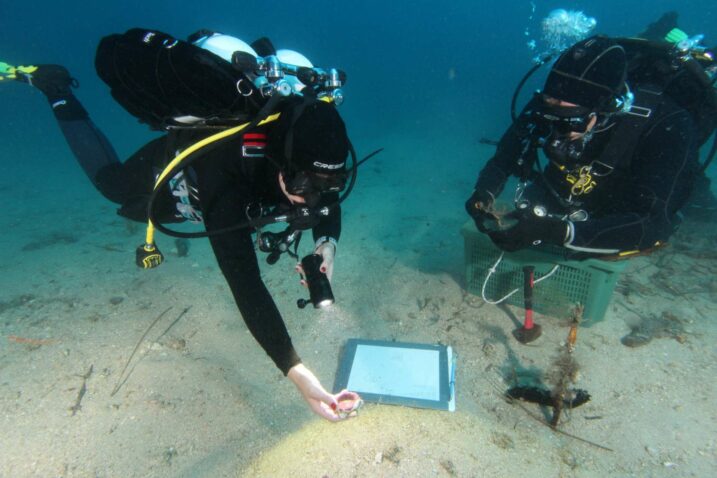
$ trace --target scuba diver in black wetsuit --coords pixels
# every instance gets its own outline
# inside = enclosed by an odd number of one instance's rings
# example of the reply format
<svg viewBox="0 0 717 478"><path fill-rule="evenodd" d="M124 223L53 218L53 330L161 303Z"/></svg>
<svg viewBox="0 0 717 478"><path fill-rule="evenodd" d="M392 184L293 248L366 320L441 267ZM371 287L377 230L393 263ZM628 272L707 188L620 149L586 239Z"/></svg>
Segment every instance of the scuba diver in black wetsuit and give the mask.
<svg viewBox="0 0 717 478"><path fill-rule="evenodd" d="M153 228L168 229L160 223L190 221L204 224L207 233L181 234L187 236L208 235L215 255L250 332L278 367L291 380L316 414L333 421L345 418L361 402L357 394L345 391L335 395L327 392L311 371L301 362L274 301L261 278L252 233L256 228L258 247L270 254L271 263L294 245L294 258L302 230L312 229L315 242L313 261L317 271L299 269L306 283L310 272L328 285L341 228L340 194L350 178L349 192L355 178L356 160L351 171L346 164L351 148L346 130L333 102L341 98L342 71L315 69L304 56L289 50L275 50L265 38L251 46L235 38L206 31L196 33L187 43L156 31L136 29L101 40L95 63L100 77L108 83L116 100L142 121L166 133L146 145L122 164L106 138L95 126L71 89L76 83L65 68L57 65L15 68L8 77L30 83L45 94L68 143L85 173L106 198L120 205L119 214L133 220L150 221L147 242L137 250L139 266L154 267L163 260L152 239ZM285 221L290 225L284 233L263 232L260 226Z"/></svg>
<svg viewBox="0 0 717 478"><path fill-rule="evenodd" d="M709 71L714 59L709 51L682 44L658 44L638 39L613 39L597 36L577 43L562 54L553 65L542 92L537 92L498 143L496 152L480 173L473 193L466 203L466 209L479 230L488 234L494 243L503 250L513 251L542 244L563 246L567 254L576 258L599 255L626 256L662 245L680 224L679 211L687 201L700 170L698 148L712 135L717 119L717 102ZM519 178L514 211L503 217L495 215L493 205L511 175ZM546 163L542 167L540 154L544 154Z"/></svg>

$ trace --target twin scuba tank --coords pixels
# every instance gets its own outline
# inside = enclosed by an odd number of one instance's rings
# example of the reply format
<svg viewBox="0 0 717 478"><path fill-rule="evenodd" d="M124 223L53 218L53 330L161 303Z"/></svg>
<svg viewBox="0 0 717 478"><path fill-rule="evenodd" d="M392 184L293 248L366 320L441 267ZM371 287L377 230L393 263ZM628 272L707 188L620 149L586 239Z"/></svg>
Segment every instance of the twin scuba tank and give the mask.
<svg viewBox="0 0 717 478"><path fill-rule="evenodd" d="M162 32L136 28L121 34L110 35L101 40L96 52L95 65L99 77L110 87L112 96L132 115L156 130L196 126L221 127L252 119L272 96L310 95L330 100L339 105L343 99L342 88L346 80L345 72L334 68L324 69L315 67L306 57L292 50L275 50L268 39L261 39L251 45L228 35L202 31L190 36L189 41L179 40Z"/></svg>
<svg viewBox="0 0 717 478"><path fill-rule="evenodd" d="M252 46L237 38L228 35L209 32L192 41L194 45L211 52L233 65L236 70L244 74L252 80L254 86L259 89L263 97L278 94L282 96L300 95L307 87L319 96L326 96L339 106L343 100L343 93L341 89L346 80L346 76L344 72L335 68L325 70L314 66L303 54L292 50L284 49L275 50L267 38L263 38L254 43L261 49L264 56L260 56Z"/></svg>

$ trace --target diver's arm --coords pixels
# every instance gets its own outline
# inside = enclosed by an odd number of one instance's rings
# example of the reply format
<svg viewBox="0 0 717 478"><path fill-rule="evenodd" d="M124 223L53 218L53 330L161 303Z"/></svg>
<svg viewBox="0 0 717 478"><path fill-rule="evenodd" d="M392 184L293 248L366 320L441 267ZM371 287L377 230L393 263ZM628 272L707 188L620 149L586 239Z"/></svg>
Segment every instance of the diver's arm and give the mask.
<svg viewBox="0 0 717 478"><path fill-rule="evenodd" d="M632 162L630 174L633 185L633 193L623 213L611 215L602 218L580 222L571 223L566 247L590 252L613 253L620 251L645 249L667 240L679 224L675 214L684 204L690 194L697 166L697 151L693 123L685 111L678 111L651 128L641 142Z"/></svg>
<svg viewBox="0 0 717 478"><path fill-rule="evenodd" d="M278 367L292 382L314 413L330 421L346 419L334 411L340 407L339 401L346 392L333 395L327 392L313 373L302 363L293 346L285 325L274 302L261 278L258 263L249 228L210 237L210 241L220 267L229 285L238 307L250 332ZM221 148L211 152L196 164L201 203L206 227L209 232L244 221L242 204L246 204L248 196L240 181L236 181L238 164L229 154L228 161L216 160L216 154L222 155Z"/></svg>
<svg viewBox="0 0 717 478"><path fill-rule="evenodd" d="M339 193L323 194L317 207L332 206L329 210L329 215L321 217L319 222L312 230L313 238L315 242L321 238L331 238L335 241L339 240L341 232L341 207L338 203Z"/></svg>
<svg viewBox="0 0 717 478"><path fill-rule="evenodd" d="M329 215L321 218L320 222L312 230L313 237L315 244L314 253L321 255L323 260L320 269L331 281L333 273L334 260L341 231L341 207L338 203L339 197L338 193L323 195L318 207L335 205L329 209Z"/></svg>
<svg viewBox="0 0 717 478"><path fill-rule="evenodd" d="M529 139L519 137L515 123L505 133L499 143L495 154L487 163L481 171L471 195L465 203L466 212L474 221L477 229L482 232L487 232L486 221L492 221L495 217L493 213L495 201L501 193L510 175L521 176L521 169L529 169L520 167L521 157L535 157L535 148L526 149L525 142Z"/></svg>
<svg viewBox="0 0 717 478"><path fill-rule="evenodd" d="M252 335L281 371L286 375L292 367L300 363L301 361L293 346L292 342L280 313L274 301L261 278L258 263L250 233L247 229L210 237L211 245L221 270L229 286L242 317ZM208 219L204 214L208 232L226 226L229 222L223 223L215 217ZM234 224L241 220L241 216L234 216Z"/></svg>
<svg viewBox="0 0 717 478"><path fill-rule="evenodd" d="M533 98L525 107L516 121L508 128L499 141L494 156L488 161L479 174L475 187L476 192L487 193L496 198L500 195L507 181L510 176L520 177L523 172L522 162L534 160L535 148L527 143L531 141L526 127L531 124L531 116L537 100ZM532 166L528 164L528 169Z"/></svg>
<svg viewBox="0 0 717 478"><path fill-rule="evenodd" d="M495 154L486 164L480 172L475 185L475 191L487 192L496 199L501 193L508 178L512 175L517 175L516 164L521 154L521 141L516 131L516 126L511 126L502 137L498 144Z"/></svg>
<svg viewBox="0 0 717 478"><path fill-rule="evenodd" d="M300 362L280 313L261 277L250 229L246 228L210 237L210 242L220 268L229 286L239 310L250 332L282 372L286 375L292 367ZM249 202L248 188L242 186L240 162L235 160L236 144L227 143L209 152L193 166L197 173L200 201L206 229L212 231L238 224L246 220L242 205Z"/></svg>
<svg viewBox="0 0 717 478"><path fill-rule="evenodd" d="M493 204L502 192L509 177L512 175L526 179L536 157L536 149L528 127L531 123L532 111L537 100L533 98L525 107L518 118L507 130L499 141L494 155L488 161L480 172L472 193L465 204L466 213L473 219L478 230L482 232L487 232L486 220L494 220L493 209Z"/></svg>
<svg viewBox="0 0 717 478"><path fill-rule="evenodd" d="M314 413L330 421L338 421L341 419L335 411L338 405L337 398L326 391L314 374L300 362L290 369L287 376L297 388Z"/></svg>

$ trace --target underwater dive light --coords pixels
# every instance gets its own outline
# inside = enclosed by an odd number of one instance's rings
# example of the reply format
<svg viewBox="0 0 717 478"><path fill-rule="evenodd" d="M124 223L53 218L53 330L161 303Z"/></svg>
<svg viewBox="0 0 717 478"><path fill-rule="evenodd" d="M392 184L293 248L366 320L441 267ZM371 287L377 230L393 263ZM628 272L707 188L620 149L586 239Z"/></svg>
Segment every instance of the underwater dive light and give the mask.
<svg viewBox="0 0 717 478"><path fill-rule="evenodd" d="M323 260L322 256L318 254L311 254L304 257L301 262L304 272L310 295L310 301L314 306L314 308L323 308L334 303L334 298L329 280L325 273L321 272L320 267ZM309 301L300 298L297 302L298 307L303 309L307 305Z"/></svg>

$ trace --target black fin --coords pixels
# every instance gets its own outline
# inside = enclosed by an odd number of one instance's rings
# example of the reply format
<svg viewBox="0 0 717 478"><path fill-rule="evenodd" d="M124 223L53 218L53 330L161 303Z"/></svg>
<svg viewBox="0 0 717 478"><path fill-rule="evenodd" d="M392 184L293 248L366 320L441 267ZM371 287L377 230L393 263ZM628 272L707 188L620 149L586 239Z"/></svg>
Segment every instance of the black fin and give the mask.
<svg viewBox="0 0 717 478"><path fill-rule="evenodd" d="M254 49L259 56L264 57L276 54L276 50L269 38L265 37L262 37L252 42L250 46Z"/></svg>
<svg viewBox="0 0 717 478"><path fill-rule="evenodd" d="M665 41L665 36L673 29L678 27L677 18L678 20L678 13L674 11L668 11L661 16L658 20L648 25L645 31L641 32L637 37L655 41Z"/></svg>
<svg viewBox="0 0 717 478"><path fill-rule="evenodd" d="M194 44L192 43L194 43L201 38L210 36L217 32L207 29L201 29L193 33L187 37L187 42Z"/></svg>
<svg viewBox="0 0 717 478"><path fill-rule="evenodd" d="M255 57L248 52L236 51L232 55L232 64L235 69L244 73L253 72L257 67L257 61Z"/></svg>

